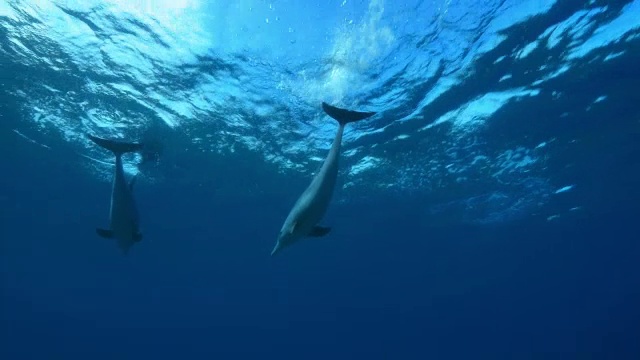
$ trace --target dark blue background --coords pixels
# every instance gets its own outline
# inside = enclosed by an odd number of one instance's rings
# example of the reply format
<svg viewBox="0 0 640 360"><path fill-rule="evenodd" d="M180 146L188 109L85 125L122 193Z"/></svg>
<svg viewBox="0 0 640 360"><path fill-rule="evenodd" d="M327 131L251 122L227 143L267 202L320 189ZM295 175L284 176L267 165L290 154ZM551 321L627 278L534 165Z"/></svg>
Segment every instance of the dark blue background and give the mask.
<svg viewBox="0 0 640 360"><path fill-rule="evenodd" d="M29 142L11 130L28 127L19 103L4 93L0 99L0 334L0 359L115 359L165 358L394 359L640 359L640 238L638 228L640 209L640 96L638 91L640 40L615 43L575 64L564 75L541 85L541 95L506 107L491 118L486 129L487 147L499 150L524 143L531 148L551 138L547 173L555 185L578 184L565 196L556 197L536 216L489 226L470 226L451 221L442 226L428 216L428 199L405 194L332 204L326 222L334 228L329 237L305 241L274 258L268 257L286 213L308 179L288 179L270 174L261 178L253 160L235 164L229 159L212 169L201 169L196 156L182 156L181 170L211 173L211 183L176 182L172 175L156 184L140 180L135 190L143 220L144 241L133 248L129 256L122 256L114 244L96 236L94 228L107 225L110 186L82 167L84 161L68 142L51 140L51 150ZM494 61L533 39L553 23L560 21L584 6L582 1L559 2L546 16L532 18L509 32L507 41L478 60L476 75L439 98L428 110L433 119L472 98L505 85L497 81L506 73L514 72L513 82L525 87L536 78L527 71L561 57L553 51L532 54L533 64ZM3 84L14 90L34 85L41 73L22 65L0 68ZM221 194L215 183L256 183L248 194ZM627 53L604 64L600 59L619 50ZM587 112L586 107L603 94L608 98ZM558 221L546 221L546 216L561 212ZM255 191L264 185L274 193ZM582 206L573 216L568 208ZM555 91L567 95L553 99Z"/></svg>
<svg viewBox="0 0 640 360"><path fill-rule="evenodd" d="M125 258L114 245L94 235L94 227L107 222L109 186L74 167L73 154L41 148L5 131L2 142L5 155L0 180L2 289L0 359L61 358L210 358L217 354L224 358L440 358L596 358L635 359L640 353L640 244L638 240L636 203L622 203L615 211L559 222L531 220L490 227L423 227L419 203L388 199L375 202L333 206L328 219L335 231L329 238L308 241L272 259L268 255L291 199L248 198L236 201L222 199L206 188L184 188L140 183L136 191L145 221L145 240Z"/></svg>

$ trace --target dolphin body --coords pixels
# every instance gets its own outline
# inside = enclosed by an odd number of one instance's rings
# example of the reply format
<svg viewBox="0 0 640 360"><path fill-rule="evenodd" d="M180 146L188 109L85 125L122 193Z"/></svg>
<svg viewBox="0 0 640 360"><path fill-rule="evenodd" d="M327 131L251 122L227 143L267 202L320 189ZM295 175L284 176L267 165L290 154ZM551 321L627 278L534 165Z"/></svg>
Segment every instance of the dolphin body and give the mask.
<svg viewBox="0 0 640 360"><path fill-rule="evenodd" d="M96 231L100 237L116 240L119 247L125 255L135 243L142 240L142 235L139 230L139 220L138 213L132 191L136 179L135 175L128 183L126 180L123 168L122 157L124 153L141 151L143 148L143 144L133 143L127 143L104 139L89 135L88 138L101 147L114 153L116 159L115 168L111 198L110 217L110 229L97 228Z"/></svg>
<svg viewBox="0 0 640 360"><path fill-rule="evenodd" d="M375 112L358 112L335 107L323 102L322 107L325 113L334 119L340 124L329 153L320 170L292 208L281 229L275 247L271 253L271 257L283 249L305 237L321 237L329 233L330 228L317 225L326 212L332 196L336 182L338 170L338 165L342 138L344 130L346 124L368 118L376 114Z"/></svg>

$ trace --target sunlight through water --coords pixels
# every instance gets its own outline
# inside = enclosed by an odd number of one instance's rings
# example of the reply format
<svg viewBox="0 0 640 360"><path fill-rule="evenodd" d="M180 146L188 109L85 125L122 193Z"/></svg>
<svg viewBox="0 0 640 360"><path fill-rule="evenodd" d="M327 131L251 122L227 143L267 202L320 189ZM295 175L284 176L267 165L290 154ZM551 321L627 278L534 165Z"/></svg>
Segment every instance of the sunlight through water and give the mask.
<svg viewBox="0 0 640 360"><path fill-rule="evenodd" d="M152 183L179 181L197 185L211 180L207 169L228 163L228 177L247 178L235 164L252 160L263 176L306 180L320 165L335 133L336 123L321 113L321 101L379 114L346 129L340 179L345 189L337 195L340 202L367 198L373 190L389 194L418 194L435 202L424 211L445 213L452 207L467 209L464 222L492 222L540 212L544 205L567 184L553 177L548 167L559 149L580 145L578 140L560 138L552 132L532 131L532 123L555 124L606 104L611 96L604 90L580 104L572 104L560 83L586 65L603 68L625 55L625 46L640 41L639 1L622 1L616 5L584 4L565 5L555 1L409 1L400 3L382 0L305 3L290 0L219 2L196 0L88 0L0 0L0 20L2 69L11 76L4 89L19 101L26 117L15 133L51 149L70 146L83 155L83 165L97 177L109 178L109 158L88 142L84 134L154 142L163 148L162 158L151 168L143 156L127 157L127 172L139 173ZM550 110L539 116L523 108L540 108L544 101L553 101L563 111ZM225 185L228 193L248 192L242 181ZM263 188L264 192L279 192L287 189ZM189 174L178 178L177 171Z"/></svg>

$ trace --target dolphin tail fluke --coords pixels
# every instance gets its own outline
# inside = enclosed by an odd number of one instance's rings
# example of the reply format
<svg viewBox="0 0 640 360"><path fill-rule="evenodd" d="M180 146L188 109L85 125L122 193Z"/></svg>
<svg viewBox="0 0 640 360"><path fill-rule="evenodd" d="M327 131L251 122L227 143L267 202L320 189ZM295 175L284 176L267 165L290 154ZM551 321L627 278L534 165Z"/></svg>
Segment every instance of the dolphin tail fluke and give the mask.
<svg viewBox="0 0 640 360"><path fill-rule="evenodd" d="M143 144L135 143L129 143L112 140L105 139L96 137L92 135L87 135L90 140L91 140L99 146L103 148L113 152L117 156L124 154L124 153L141 151L143 148Z"/></svg>
<svg viewBox="0 0 640 360"><path fill-rule="evenodd" d="M322 106L325 113L337 121L342 125L352 122L359 121L370 117L376 114L376 112L361 112L344 109L332 106L324 102L323 101Z"/></svg>

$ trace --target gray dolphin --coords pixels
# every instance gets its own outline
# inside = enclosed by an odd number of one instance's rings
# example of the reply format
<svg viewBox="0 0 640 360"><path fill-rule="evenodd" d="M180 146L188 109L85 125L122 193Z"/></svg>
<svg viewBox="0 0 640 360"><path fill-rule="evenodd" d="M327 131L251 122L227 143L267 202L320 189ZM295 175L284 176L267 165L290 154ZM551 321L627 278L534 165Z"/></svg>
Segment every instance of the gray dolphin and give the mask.
<svg viewBox="0 0 640 360"><path fill-rule="evenodd" d="M329 153L320 170L309 185L296 202L286 219L281 229L275 246L271 254L272 256L284 248L305 237L322 237L329 232L330 228L317 225L324 215L330 202L336 182L341 144L344 128L347 123L354 122L368 118L376 114L375 112L358 112L335 107L322 102L322 108L326 114L338 121L339 127Z"/></svg>
<svg viewBox="0 0 640 360"><path fill-rule="evenodd" d="M132 191L136 179L135 175L127 184L123 168L122 157L124 153L141 151L143 148L143 144L133 143L127 143L99 138L91 135L87 135L89 139L101 147L114 153L116 159L115 168L111 198L110 219L110 229L97 228L96 231L99 236L110 239L116 239L118 246L126 255L133 244L142 240L142 235L139 230L139 222L138 213Z"/></svg>

